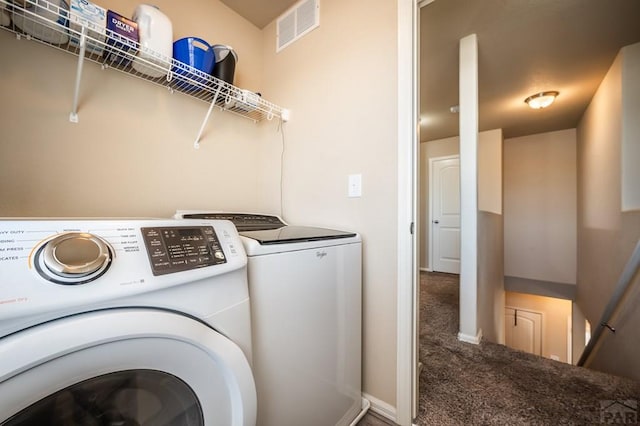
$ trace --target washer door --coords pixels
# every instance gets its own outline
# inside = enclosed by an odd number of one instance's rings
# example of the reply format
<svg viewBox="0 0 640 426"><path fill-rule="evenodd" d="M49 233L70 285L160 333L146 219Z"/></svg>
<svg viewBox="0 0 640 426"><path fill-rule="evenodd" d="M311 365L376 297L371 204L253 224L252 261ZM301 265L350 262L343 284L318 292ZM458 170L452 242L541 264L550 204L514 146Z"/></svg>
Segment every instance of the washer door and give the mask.
<svg viewBox="0 0 640 426"><path fill-rule="evenodd" d="M256 425L256 393L250 367L241 349L232 342L200 322L175 313L152 310L119 309L82 314L33 327L0 340L0 425L48 424L55 425L182 425L186 426L215 425Z"/></svg>

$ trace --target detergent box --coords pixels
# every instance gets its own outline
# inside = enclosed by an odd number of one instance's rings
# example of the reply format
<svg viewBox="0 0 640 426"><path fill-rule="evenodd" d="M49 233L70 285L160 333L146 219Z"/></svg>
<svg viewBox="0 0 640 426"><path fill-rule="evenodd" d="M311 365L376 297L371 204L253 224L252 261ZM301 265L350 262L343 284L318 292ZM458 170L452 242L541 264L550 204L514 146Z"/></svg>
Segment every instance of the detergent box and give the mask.
<svg viewBox="0 0 640 426"><path fill-rule="evenodd" d="M128 65L136 54L139 39L138 24L133 20L125 17L109 9L107 15L107 46L104 53L105 59L112 64L120 67L124 67Z"/></svg>
<svg viewBox="0 0 640 426"><path fill-rule="evenodd" d="M70 15L69 19L70 37L70 46L79 46L80 33L83 26L87 28L88 32L89 41L87 45L87 52L90 53L102 54L105 40L107 17L107 10L87 0L71 0L70 5Z"/></svg>

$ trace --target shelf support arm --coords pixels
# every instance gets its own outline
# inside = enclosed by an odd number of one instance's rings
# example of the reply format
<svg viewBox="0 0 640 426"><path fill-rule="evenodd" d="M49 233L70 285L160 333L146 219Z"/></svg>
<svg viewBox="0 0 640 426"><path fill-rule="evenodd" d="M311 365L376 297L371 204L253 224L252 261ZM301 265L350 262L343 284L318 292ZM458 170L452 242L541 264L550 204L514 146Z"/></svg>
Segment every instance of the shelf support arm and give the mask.
<svg viewBox="0 0 640 426"><path fill-rule="evenodd" d="M203 122L201 126L195 141L194 146L195 149L199 149L200 145L200 140L210 116L218 98L220 91L220 86L218 86L212 100Z"/></svg>
<svg viewBox="0 0 640 426"><path fill-rule="evenodd" d="M86 40L87 30L87 26L82 26L81 31L80 40L79 44L80 48L77 67L72 110L69 117L69 121L73 123L78 123L78 113L77 115L78 108L80 85L82 74L87 41Z"/></svg>

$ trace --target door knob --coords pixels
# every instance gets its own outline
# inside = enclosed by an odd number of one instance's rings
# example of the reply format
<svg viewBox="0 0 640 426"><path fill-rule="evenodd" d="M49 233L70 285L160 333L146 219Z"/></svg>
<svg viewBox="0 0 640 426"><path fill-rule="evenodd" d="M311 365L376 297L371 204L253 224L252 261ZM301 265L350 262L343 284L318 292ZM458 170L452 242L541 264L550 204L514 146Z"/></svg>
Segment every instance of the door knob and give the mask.
<svg viewBox="0 0 640 426"><path fill-rule="evenodd" d="M433 223L435 224L439 224L439 220L434 220Z"/></svg>

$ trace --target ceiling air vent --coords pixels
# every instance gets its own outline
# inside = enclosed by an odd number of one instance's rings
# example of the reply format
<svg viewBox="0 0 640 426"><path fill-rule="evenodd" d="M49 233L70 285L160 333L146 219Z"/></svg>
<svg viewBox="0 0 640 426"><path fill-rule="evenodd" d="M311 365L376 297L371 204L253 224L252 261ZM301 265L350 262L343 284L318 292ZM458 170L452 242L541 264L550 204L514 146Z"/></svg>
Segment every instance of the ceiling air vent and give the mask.
<svg viewBox="0 0 640 426"><path fill-rule="evenodd" d="M302 0L296 4L277 19L277 43L276 52L278 52L306 34L319 26L319 0Z"/></svg>

